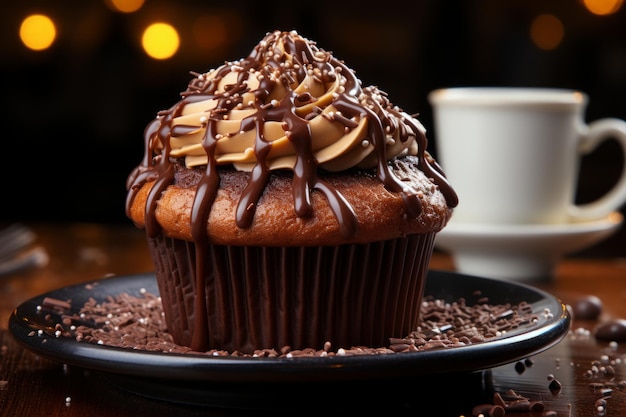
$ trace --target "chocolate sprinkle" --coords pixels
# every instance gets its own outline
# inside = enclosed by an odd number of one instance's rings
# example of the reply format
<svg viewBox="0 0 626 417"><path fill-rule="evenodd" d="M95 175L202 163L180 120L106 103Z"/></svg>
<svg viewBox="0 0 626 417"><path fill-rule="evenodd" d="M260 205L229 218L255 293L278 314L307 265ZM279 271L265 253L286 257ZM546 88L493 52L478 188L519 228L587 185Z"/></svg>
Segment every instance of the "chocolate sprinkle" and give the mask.
<svg viewBox="0 0 626 417"><path fill-rule="evenodd" d="M139 349L162 352L189 353L202 353L214 356L293 357L322 357L336 355L371 355L421 351L455 347L484 342L503 335L509 330L534 325L538 319L525 302L516 305L492 305L484 302L470 305L463 298L451 303L431 297L425 297L421 307L421 322L417 329L409 335L399 338L391 338L387 347L373 347L355 346L335 349L330 340L320 348L313 347L294 351L289 347L258 349L252 354L211 349L204 352L196 352L189 347L177 345L167 331L160 297L144 290L140 297L122 293L100 302L92 298L81 307L79 313L62 315L60 323L55 326L60 336L74 338L78 341L132 349ZM502 318L502 311L507 311L506 318Z"/></svg>
<svg viewBox="0 0 626 417"><path fill-rule="evenodd" d="M493 399L492 403L485 403L474 406L471 413L475 417L503 417L509 413L542 413L543 417L557 415L551 411L544 411L545 407L543 402L531 399L519 394L511 389L501 393L496 391L493 395Z"/></svg>

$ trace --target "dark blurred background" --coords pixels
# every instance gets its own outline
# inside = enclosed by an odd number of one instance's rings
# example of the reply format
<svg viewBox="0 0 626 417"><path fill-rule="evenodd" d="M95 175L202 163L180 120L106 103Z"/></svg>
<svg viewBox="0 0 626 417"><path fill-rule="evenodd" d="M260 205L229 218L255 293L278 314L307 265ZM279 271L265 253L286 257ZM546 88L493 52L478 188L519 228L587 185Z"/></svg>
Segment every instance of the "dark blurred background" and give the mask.
<svg viewBox="0 0 626 417"><path fill-rule="evenodd" d="M472 85L554 87L580 89L591 96L586 115L588 121L603 117L626 118L626 8L621 1L574 0L433 0L375 3L369 8L363 2L320 0L313 2L287 1L248 1L70 0L5 2L0 20L1 86L4 105L0 171L3 187L0 222L29 221L127 223L124 210L126 176L143 156L143 129L159 111L175 104L191 77L188 71L207 71L225 62L246 56L267 31L294 29L346 62L366 84L373 84L387 92L394 103L409 113L417 113L429 132L431 152L436 155L436 139L427 94L435 88ZM606 190L616 178L624 161L616 144L608 143L583 160L578 202L589 201ZM153 22L169 23L178 33L180 41L177 51L168 59L149 58L141 42L143 31ZM47 15L55 25L56 35L50 47L40 50L29 49L21 39L21 23L31 14ZM612 242L624 235L621 231Z"/></svg>

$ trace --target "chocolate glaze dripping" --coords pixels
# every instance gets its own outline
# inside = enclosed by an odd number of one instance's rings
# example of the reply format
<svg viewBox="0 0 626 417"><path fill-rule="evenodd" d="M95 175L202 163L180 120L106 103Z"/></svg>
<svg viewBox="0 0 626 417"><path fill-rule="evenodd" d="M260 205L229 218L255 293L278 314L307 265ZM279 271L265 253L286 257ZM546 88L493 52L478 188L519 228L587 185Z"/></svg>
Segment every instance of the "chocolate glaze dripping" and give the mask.
<svg viewBox="0 0 626 417"><path fill-rule="evenodd" d="M249 227L253 219L256 205L269 178L267 157L272 144L264 141L262 135L264 123L268 121L282 121L288 138L294 146L297 161L294 167L294 207L298 216L307 217L313 215L309 196L313 189L323 192L331 204L339 223L343 225L342 233L348 236L356 232L356 219L351 207L339 193L318 178L316 162L311 149L309 128L306 120L296 114L296 94L290 87L290 81L303 79L308 65L318 69L324 82L333 82L336 69L345 77L344 90L335 97L333 104L346 118L365 117L369 120L368 139L374 146L378 157L377 174L388 189L401 193L410 217L417 217L421 211L421 204L415 193L391 173L385 154L386 129L401 129L400 139L407 140L407 136L415 136L419 147L419 166L443 192L449 206L456 207L457 199L438 166L431 160L425 159L426 138L416 122L391 108L385 98L385 109L378 101L371 99L372 90L361 88L355 74L340 61L328 54L316 54L304 39L285 32L275 32L267 35L245 60L221 67L213 79L206 81L201 77L194 78L184 93L181 101L150 124L145 133L146 153L142 162L128 178L129 196L127 202L127 210L136 192L145 182L157 179L158 188L152 192L146 212L146 224L150 224L150 235L154 236L159 230L153 218L156 201L165 187L174 180L169 159L169 133L179 134L194 127L177 126L174 130L170 124L188 103L217 98L218 104L209 120L204 140L211 136L216 140L213 130L218 120L242 101L243 93L250 91L244 79L249 70L262 71L264 64L269 68L281 71L280 81L289 92L277 105L265 102L277 81L269 76L263 77L258 89L254 91L256 113L241 121L241 131L256 129L255 152L258 161L250 176L248 185L240 201L236 220L239 227ZM237 83L227 86L225 93L216 93L219 81L232 70L233 64L242 67ZM214 180L209 187L216 189L206 193L210 198L202 204L204 211L209 211L220 180ZM288 71L280 67L287 53L299 66ZM204 235L204 224L193 223L192 227L198 227L197 236ZM283 39L285 51L273 50L279 39ZM215 156L208 153L208 165L216 165ZM389 114L402 119L403 123L395 122ZM208 213L196 216L198 220L208 218ZM157 145L163 146L159 156Z"/></svg>
<svg viewBox="0 0 626 417"><path fill-rule="evenodd" d="M254 150L257 162L252 170L237 207L236 222L239 228L248 228L252 223L256 207L271 174L267 162L271 144L263 139L263 125L269 121L282 122L285 133L295 150L296 162L293 168L293 187L294 209L298 217L310 217L313 213L310 196L314 189L323 193L337 219L342 235L349 237L356 234L358 223L352 207L336 189L318 177L318 166L311 147L311 133L307 120L296 113L296 100L303 99L290 86L306 77L308 67L312 68L325 83L334 82L338 72L346 79L341 90L334 96L333 105L345 120L355 117L368 118L368 140L373 144L377 157L377 175L388 189L401 194L409 217L418 217L423 208L415 190L408 187L391 172L386 156L386 131L401 130L399 136L403 141L415 136L418 146L419 167L442 191L449 207L457 206L457 197L434 160L425 156L427 140L419 124L391 106L385 97L378 101L372 98L372 94L382 93L371 88L362 89L356 76L343 62L316 48L312 49L314 44L289 32L275 32L267 34L246 59L224 65L216 71L214 78L207 81L201 74L195 74L186 91L181 94L182 99L169 110L160 112L155 120L148 125L144 133L145 153L142 162L130 174L127 181L128 196L126 203L127 216L137 191L147 182L155 181L148 197L145 212L145 229L148 237L156 237L162 230L155 217L156 204L162 193L174 180L174 170L170 156L170 136L180 135L198 126L172 126L172 122L188 104L213 98L219 102L208 118L202 144L207 156L207 166L197 187L191 218L192 235L196 246L196 286L197 298L192 349L199 350L207 348L206 298L204 292L205 262L203 254L210 243L207 234L207 221L220 184L215 149L220 137L217 133L217 122L237 106L248 106L243 101L243 94L250 91L246 81L247 74L252 71L260 72L263 76L257 89L253 91L255 112L241 121L241 131L255 130ZM239 71L236 84L226 85L223 92L217 92L219 82L237 66ZM288 93L278 102L266 102L279 81ZM291 55L294 65L285 67L286 54ZM279 39L283 41L285 53L278 47Z"/></svg>

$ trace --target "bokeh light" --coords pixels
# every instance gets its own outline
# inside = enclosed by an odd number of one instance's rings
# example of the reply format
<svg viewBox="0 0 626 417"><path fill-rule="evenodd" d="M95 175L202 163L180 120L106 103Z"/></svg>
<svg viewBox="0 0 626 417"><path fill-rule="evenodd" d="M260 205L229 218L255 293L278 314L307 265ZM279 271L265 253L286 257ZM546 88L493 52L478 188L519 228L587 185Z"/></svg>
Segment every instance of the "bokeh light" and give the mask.
<svg viewBox="0 0 626 417"><path fill-rule="evenodd" d="M151 57L157 59L167 59L172 57L178 50L180 43L179 35L175 28L169 24L161 22L157 22L148 26L143 33L142 40L142 46L147 54Z"/></svg>
<svg viewBox="0 0 626 417"><path fill-rule="evenodd" d="M49 48L56 39L56 28L54 23L50 17L42 14L34 14L28 16L22 21L19 32L20 39L27 48L38 51Z"/></svg>
<svg viewBox="0 0 626 417"><path fill-rule="evenodd" d="M116 12L127 13L132 13L138 11L143 6L144 0L107 0L107 5L111 10L115 10Z"/></svg>
<svg viewBox="0 0 626 417"><path fill-rule="evenodd" d="M144 0L107 0L106 3L109 8L115 11L126 13L131 13L135 12L141 8L144 4Z"/></svg>
<svg viewBox="0 0 626 417"><path fill-rule="evenodd" d="M562 42L565 33L563 24L559 18L551 14L541 14L534 18L530 27L530 36L533 43L540 49L548 51L556 49Z"/></svg>
<svg viewBox="0 0 626 417"><path fill-rule="evenodd" d="M621 8L623 4L623 0L583 0L584 6L592 13L596 15L608 15L613 14Z"/></svg>

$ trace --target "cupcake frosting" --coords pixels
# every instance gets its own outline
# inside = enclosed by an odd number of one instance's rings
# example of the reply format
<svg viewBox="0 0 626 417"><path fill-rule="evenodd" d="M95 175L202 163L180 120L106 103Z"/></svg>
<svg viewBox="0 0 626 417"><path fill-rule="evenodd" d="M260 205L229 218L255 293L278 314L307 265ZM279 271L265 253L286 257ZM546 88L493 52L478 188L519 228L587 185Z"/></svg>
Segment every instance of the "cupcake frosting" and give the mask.
<svg viewBox="0 0 626 417"><path fill-rule="evenodd" d="M419 121L390 102L385 93L373 86L363 87L355 72L334 56L294 31L286 32L276 31L267 34L246 58L224 64L205 73L195 73L180 101L167 110L161 111L145 130L145 157L128 178L127 213L137 191L148 182L154 182L146 203L145 225L150 235L156 235L160 228L153 215L163 190L174 182L173 161L203 172L192 207L192 223L205 224L214 198L220 186L218 166L227 166L249 173L248 183L241 194L235 219L238 227L245 228L252 224L257 205L273 171L280 170L293 172L293 204L298 217L313 216L310 194L314 189L322 192L328 200L345 236L356 234L357 219L343 195L318 176L319 172L340 172L352 170L372 170L389 191L401 194L408 217L418 217L423 209L419 194L390 170L390 160L407 154L417 157L418 167L443 194L449 207L457 206L457 197L438 166L426 150L425 130ZM199 225L194 233L199 236L207 231Z"/></svg>

